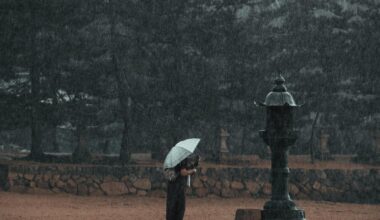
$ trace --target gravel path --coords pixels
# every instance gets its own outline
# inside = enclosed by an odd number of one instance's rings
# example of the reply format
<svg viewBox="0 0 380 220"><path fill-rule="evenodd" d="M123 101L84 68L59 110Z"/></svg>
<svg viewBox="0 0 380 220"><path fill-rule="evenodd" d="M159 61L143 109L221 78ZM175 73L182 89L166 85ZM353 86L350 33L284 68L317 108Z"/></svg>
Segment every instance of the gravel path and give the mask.
<svg viewBox="0 0 380 220"><path fill-rule="evenodd" d="M64 194L49 194L45 195L37 194L22 194L6 192L0 192L0 219L3 220L63 220L109 220L164 220L165 211L165 198L141 197L132 196L122 197L83 197ZM185 220L217 220L234 220L235 212L237 208L261 208L266 200L260 199L245 199L241 198L235 199L224 199L213 197L211 198L188 198ZM304 209L308 220L380 220L380 205L355 204L308 201L297 201L297 204Z"/></svg>

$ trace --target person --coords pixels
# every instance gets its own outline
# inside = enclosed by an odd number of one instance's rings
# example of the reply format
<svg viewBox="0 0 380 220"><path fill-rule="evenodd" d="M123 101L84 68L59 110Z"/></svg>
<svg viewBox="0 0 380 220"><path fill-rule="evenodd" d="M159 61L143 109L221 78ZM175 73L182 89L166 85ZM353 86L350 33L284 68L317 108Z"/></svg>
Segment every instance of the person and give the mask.
<svg viewBox="0 0 380 220"><path fill-rule="evenodd" d="M166 216L166 220L182 220L184 216L185 210L185 190L186 186L187 176L194 174L196 171L196 169L187 169L187 159L185 159L177 165L174 169L176 174L176 178L171 181L168 181L167 192Z"/></svg>

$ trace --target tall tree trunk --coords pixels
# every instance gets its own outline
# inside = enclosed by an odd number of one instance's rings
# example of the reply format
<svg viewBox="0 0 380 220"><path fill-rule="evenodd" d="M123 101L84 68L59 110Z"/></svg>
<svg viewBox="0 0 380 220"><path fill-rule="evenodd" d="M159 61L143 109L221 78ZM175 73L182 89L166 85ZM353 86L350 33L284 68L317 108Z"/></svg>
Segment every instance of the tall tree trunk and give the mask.
<svg viewBox="0 0 380 220"><path fill-rule="evenodd" d="M91 160L91 155L88 149L85 137L86 128L84 123L82 120L82 118L79 118L76 127L76 137L77 145L75 151L74 151L72 156L73 160L73 162L77 163L81 163L90 162Z"/></svg>
<svg viewBox="0 0 380 220"><path fill-rule="evenodd" d="M130 158L129 141L129 118L127 110L126 110L128 107L128 105L124 103L127 102L120 99L125 99L127 97L122 97L120 98L119 97L120 103L120 105L123 110L122 110L124 126L122 136L120 152L119 158L122 163L126 163L128 162Z"/></svg>
<svg viewBox="0 0 380 220"><path fill-rule="evenodd" d="M117 60L115 55L112 55L112 58L114 73L116 75L118 90L118 97L120 105L120 108L124 125L122 135L119 158L122 163L128 163L130 158L129 139L129 121L130 123L129 117L130 109L128 97L127 93L128 89L127 86L127 81L125 75L120 71L119 70Z"/></svg>
<svg viewBox="0 0 380 220"><path fill-rule="evenodd" d="M115 77L117 81L118 91L118 97L124 125L122 136L119 158L122 163L126 163L130 160L129 139L129 114L128 91L128 86L126 77L124 73L120 71L117 56L117 40L115 30L116 23L116 19L114 11L114 5L113 1L109 0L108 3L108 17L110 21L110 36L111 44L110 48L112 60L112 70Z"/></svg>
<svg viewBox="0 0 380 220"><path fill-rule="evenodd" d="M59 72L58 71L53 73L54 74L52 78L52 91L51 91L53 95L53 115L52 126L53 132L52 136L53 140L53 151L56 152L60 152L60 151L57 139L57 127L59 123L58 104L57 92L58 90L58 76Z"/></svg>
<svg viewBox="0 0 380 220"><path fill-rule="evenodd" d="M311 130L311 134L308 142L309 146L310 152L311 163L314 163L314 146L313 139L316 123L319 117L320 112L318 111L313 122Z"/></svg>
<svg viewBox="0 0 380 220"><path fill-rule="evenodd" d="M40 73L38 69L36 59L37 59L36 46L36 36L38 27L36 23L36 8L32 0L29 5L30 9L31 19L30 46L30 53L29 62L30 68L31 90L31 94L32 96L31 103L31 150L30 157L35 160L43 160L43 152L41 144L42 140L41 135L41 124L40 119L41 121L40 112L40 91L41 87L40 84Z"/></svg>

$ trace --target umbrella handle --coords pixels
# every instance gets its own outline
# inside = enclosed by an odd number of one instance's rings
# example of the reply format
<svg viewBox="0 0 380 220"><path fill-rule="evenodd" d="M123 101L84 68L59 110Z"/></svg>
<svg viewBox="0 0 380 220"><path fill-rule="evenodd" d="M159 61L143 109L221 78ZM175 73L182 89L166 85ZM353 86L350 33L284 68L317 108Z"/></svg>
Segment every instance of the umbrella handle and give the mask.
<svg viewBox="0 0 380 220"><path fill-rule="evenodd" d="M187 186L190 187L191 187L191 177L189 174L187 177Z"/></svg>

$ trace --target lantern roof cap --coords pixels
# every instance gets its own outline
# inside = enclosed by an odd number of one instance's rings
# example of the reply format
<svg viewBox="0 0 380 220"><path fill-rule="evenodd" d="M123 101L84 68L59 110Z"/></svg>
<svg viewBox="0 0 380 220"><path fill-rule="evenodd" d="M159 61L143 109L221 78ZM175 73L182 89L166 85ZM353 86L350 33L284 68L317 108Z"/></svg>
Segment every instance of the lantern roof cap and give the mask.
<svg viewBox="0 0 380 220"><path fill-rule="evenodd" d="M292 96L287 90L286 86L284 85L285 81L285 80L281 75L275 79L275 87L268 94L263 105L268 106L290 106L294 107L298 106L295 102Z"/></svg>

